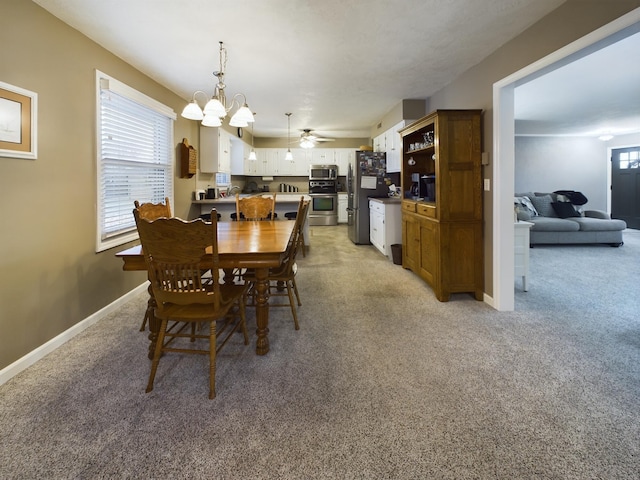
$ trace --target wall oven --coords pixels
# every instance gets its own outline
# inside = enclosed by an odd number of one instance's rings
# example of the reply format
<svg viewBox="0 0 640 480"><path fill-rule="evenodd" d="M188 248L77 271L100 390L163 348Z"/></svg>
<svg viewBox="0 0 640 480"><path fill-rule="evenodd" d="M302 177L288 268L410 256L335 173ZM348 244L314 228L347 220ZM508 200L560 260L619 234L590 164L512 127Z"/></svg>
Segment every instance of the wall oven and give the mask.
<svg viewBox="0 0 640 480"><path fill-rule="evenodd" d="M309 180L336 180L338 176L338 169L337 165L310 165L310 169Z"/></svg>
<svg viewBox="0 0 640 480"><path fill-rule="evenodd" d="M337 225L337 217L338 219L337 207L338 199L336 187L336 180L309 180L309 186L310 206L308 216L308 222L310 226L317 225Z"/></svg>

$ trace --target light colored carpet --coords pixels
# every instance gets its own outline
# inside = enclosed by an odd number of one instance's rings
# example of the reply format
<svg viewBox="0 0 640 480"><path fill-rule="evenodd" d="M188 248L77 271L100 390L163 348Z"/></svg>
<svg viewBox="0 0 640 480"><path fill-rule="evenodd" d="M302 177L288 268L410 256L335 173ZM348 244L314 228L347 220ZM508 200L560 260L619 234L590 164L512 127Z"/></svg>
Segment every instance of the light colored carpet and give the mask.
<svg viewBox="0 0 640 480"><path fill-rule="evenodd" d="M456 294L449 303L438 303L429 287L411 273L393 264L370 246L355 246L348 241L345 227L311 227L311 251L299 261L298 283L303 303L299 311L301 329L296 332L288 309L271 309L270 335L271 351L264 357L255 356L255 342L244 348L240 336L225 347L218 359L217 399L208 400L207 361L205 357L168 355L161 360L154 391L144 394L149 369L146 334L137 331L147 302L143 294L0 387L0 478L205 478L242 479L374 478L413 479L520 478L593 479L639 478L640 462L640 323L637 317L640 239L634 231L619 250L608 247L534 247L530 292L522 293L516 284L516 312L498 312L468 295ZM256 327L251 313L250 332Z"/></svg>

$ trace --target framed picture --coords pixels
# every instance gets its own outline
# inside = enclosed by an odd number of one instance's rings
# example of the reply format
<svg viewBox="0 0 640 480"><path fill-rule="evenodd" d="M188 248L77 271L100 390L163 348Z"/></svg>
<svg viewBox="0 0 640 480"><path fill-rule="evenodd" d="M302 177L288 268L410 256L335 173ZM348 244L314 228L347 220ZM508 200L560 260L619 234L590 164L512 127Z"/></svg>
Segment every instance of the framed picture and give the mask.
<svg viewBox="0 0 640 480"><path fill-rule="evenodd" d="M37 159L37 94L33 92L0 81L0 157L31 159Z"/></svg>

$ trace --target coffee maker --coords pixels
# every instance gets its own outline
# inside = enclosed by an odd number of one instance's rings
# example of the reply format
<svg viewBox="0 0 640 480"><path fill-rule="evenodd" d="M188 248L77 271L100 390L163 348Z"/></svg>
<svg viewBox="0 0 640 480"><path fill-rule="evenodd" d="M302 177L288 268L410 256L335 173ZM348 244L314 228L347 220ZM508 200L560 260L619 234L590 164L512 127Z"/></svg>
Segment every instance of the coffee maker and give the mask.
<svg viewBox="0 0 640 480"><path fill-rule="evenodd" d="M435 175L430 175L417 173L413 173L411 176L412 184L410 190L411 197L415 199L419 198L428 201L435 201Z"/></svg>

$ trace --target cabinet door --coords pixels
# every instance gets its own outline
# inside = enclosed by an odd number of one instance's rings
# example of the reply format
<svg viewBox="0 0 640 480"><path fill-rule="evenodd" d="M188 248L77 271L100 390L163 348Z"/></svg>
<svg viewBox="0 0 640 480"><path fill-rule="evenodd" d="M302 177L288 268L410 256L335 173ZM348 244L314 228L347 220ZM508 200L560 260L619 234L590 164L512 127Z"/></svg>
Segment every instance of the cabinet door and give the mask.
<svg viewBox="0 0 640 480"><path fill-rule="evenodd" d="M327 164L334 164L334 150L326 148L312 148L311 151L311 163L314 164L324 165Z"/></svg>
<svg viewBox="0 0 640 480"><path fill-rule="evenodd" d="M334 157L335 163L338 167L338 176L347 176L348 166L351 160L351 159L355 157L355 150L348 148L338 148L334 150Z"/></svg>
<svg viewBox="0 0 640 480"><path fill-rule="evenodd" d="M406 214L402 216L402 222L403 266L410 269L415 273L419 273L420 257L420 224L417 217L413 215Z"/></svg>
<svg viewBox="0 0 640 480"><path fill-rule="evenodd" d="M339 193L338 196L338 223L347 223L348 219L347 209L348 203L348 199L347 194Z"/></svg>
<svg viewBox="0 0 640 480"><path fill-rule="evenodd" d="M400 134L397 132L404 126L405 122L403 120L385 132L385 139L387 159L387 173L397 173L401 171L401 153L402 143Z"/></svg>
<svg viewBox="0 0 640 480"><path fill-rule="evenodd" d="M438 223L424 219L420 219L420 275L436 290L435 286L438 273L438 266L440 255L439 248Z"/></svg>
<svg viewBox="0 0 640 480"><path fill-rule="evenodd" d="M384 215L378 210L374 208L370 208L370 241L381 253L385 254L384 235Z"/></svg>

